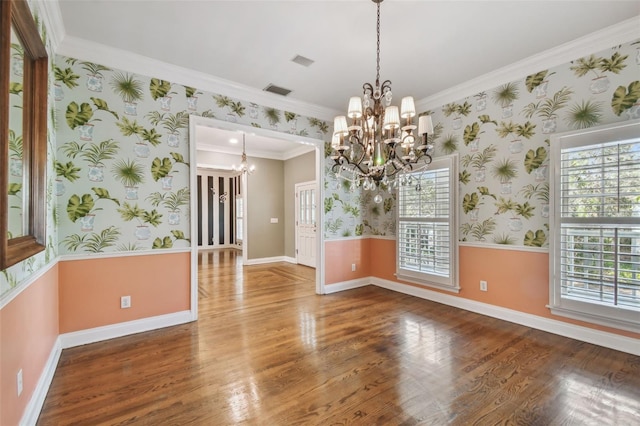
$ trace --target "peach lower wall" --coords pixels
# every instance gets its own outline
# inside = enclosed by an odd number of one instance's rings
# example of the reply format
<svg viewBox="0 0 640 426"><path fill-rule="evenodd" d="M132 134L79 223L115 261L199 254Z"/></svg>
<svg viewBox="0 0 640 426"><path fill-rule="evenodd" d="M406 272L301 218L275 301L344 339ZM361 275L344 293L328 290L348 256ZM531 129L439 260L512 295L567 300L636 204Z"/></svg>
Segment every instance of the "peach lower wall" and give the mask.
<svg viewBox="0 0 640 426"><path fill-rule="evenodd" d="M59 323L60 333L66 333L182 311L190 309L190 252L162 254L60 261L59 266ZM120 297L126 295L131 296L131 308L120 309Z"/></svg>
<svg viewBox="0 0 640 426"><path fill-rule="evenodd" d="M54 346L59 333L58 326L58 267L55 265L0 310L0 425L17 425L22 417L26 407L30 400ZM23 393L17 397L17 371L23 369Z"/></svg>
<svg viewBox="0 0 640 426"><path fill-rule="evenodd" d="M370 239L350 239L352 240L325 241L325 284L328 285L367 277L371 276L370 268L371 264ZM352 264L356 264L356 271L352 271Z"/></svg>
<svg viewBox="0 0 640 426"><path fill-rule="evenodd" d="M640 334L587 323L551 314L546 306L549 301L549 257L547 253L463 246L459 250L459 279L461 290L456 294L428 287L430 290L538 316L639 339ZM326 285L352 280L349 271L352 260L360 252L370 253L370 276L417 287L421 286L397 280L394 275L396 270L396 253L395 240L371 238L359 240L333 241L325 244L325 256L327 260ZM488 282L488 292L482 292L479 288L480 279ZM329 253L333 256L329 264Z"/></svg>

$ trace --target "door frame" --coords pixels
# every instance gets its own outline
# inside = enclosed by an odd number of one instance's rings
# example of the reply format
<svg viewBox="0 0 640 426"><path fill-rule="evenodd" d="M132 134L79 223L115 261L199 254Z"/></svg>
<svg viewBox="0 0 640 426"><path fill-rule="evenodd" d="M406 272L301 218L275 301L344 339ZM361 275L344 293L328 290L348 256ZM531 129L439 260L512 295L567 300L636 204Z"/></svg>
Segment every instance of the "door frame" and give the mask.
<svg viewBox="0 0 640 426"><path fill-rule="evenodd" d="M190 200L191 264L190 299L192 320L196 320L198 316L198 259L197 230L197 220L192 219L197 210L196 197L192 195L197 191L197 146L196 129L199 125L233 131L239 131L270 138L287 140L314 147L316 168L315 179L317 183L323 182L324 160L324 140L317 139L260 128L191 114L189 118L190 175ZM316 241L316 294L325 294L324 251L324 234L320 233ZM320 208L320 203L316 201L316 215L317 223L324 224L324 209ZM246 249L248 242L248 230L245 225L243 235L243 258L246 262ZM317 184L317 200L324 200L324 185ZM248 179L243 179L243 195L247 194ZM249 208L248 196L244 201L245 213Z"/></svg>

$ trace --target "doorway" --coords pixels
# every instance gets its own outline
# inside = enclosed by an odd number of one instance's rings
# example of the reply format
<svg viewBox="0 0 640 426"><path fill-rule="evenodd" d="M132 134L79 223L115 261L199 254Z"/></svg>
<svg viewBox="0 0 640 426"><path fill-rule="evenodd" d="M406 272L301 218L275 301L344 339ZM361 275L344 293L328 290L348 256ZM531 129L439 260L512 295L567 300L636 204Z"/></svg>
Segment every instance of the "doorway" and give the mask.
<svg viewBox="0 0 640 426"><path fill-rule="evenodd" d="M191 115L189 125L190 159L191 157L190 186L194 195L197 191L197 172L198 168L229 170L228 166L217 163L218 159L225 157L230 158L237 163L241 153L229 150L223 150L221 154L216 153L214 163L207 162L199 157L199 152L208 151L198 139L198 131L207 128L240 134L244 133L258 139L278 141L292 145L299 151L298 155L305 153L314 152L315 175L315 182L321 182L324 169L324 141L303 136L278 132L272 130L193 115ZM193 215L198 211L196 198L191 196L191 210L192 214L191 229L191 294L192 317L197 318L198 295L198 271L197 218ZM250 264L248 256L252 246L251 236L256 234L250 230L253 224L247 219L251 213L259 210L251 210L251 194L248 187L250 179L243 179L241 186L244 213L241 218L243 224L238 224L236 228L242 228L242 237L238 236L237 239L242 241L243 263ZM314 192L313 213L308 213L313 216L314 223L322 222L324 213L317 201L323 197L323 185L318 185ZM314 255L316 265L323 265L323 249L322 238L316 235L310 242L315 244L312 251ZM324 271L322 267L315 267L316 294L324 294ZM250 159L268 158L260 154L252 154L247 143L247 155ZM296 261L292 258L286 258L287 261ZM251 178L257 177L258 171ZM271 220L271 225L278 222ZM266 144L260 147L269 148Z"/></svg>

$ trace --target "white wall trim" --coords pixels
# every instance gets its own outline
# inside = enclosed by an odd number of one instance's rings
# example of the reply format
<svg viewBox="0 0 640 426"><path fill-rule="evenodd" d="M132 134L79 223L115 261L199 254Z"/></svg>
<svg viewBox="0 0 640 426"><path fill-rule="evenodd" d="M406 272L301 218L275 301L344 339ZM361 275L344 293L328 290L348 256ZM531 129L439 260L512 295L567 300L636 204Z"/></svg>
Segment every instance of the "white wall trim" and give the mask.
<svg viewBox="0 0 640 426"><path fill-rule="evenodd" d="M372 284L372 277L366 277L333 284L328 284L324 286L325 294L329 294L349 290L365 286Z"/></svg>
<svg viewBox="0 0 640 426"><path fill-rule="evenodd" d="M191 320L194 321L198 320L199 314L199 297L198 293L199 279L199 264L198 225L198 219L194 217L194 213L198 211L198 197L194 196L197 192L197 178L199 171L197 167L190 166L189 169L189 190L190 196L189 204L190 212L189 216L190 244L190 306ZM196 125L196 121L193 115L189 115L189 161L191 165L197 162L196 133L195 129Z"/></svg>
<svg viewBox="0 0 640 426"><path fill-rule="evenodd" d="M66 35L60 44L57 54L93 62L146 76L159 78L180 84L196 87L201 90L224 95L246 101L254 102L260 105L288 111L293 111L304 116L330 121L340 112L331 109L292 99L289 99L228 80L223 79L207 74L157 60L120 49Z"/></svg>
<svg viewBox="0 0 640 426"><path fill-rule="evenodd" d="M37 5L39 12L47 30L48 37L51 43L51 48L55 53L65 36L65 30L63 21L58 1L32 0L30 3Z"/></svg>
<svg viewBox="0 0 640 426"><path fill-rule="evenodd" d="M579 58L611 47L620 44L632 41L640 37L640 14L625 21L603 29L540 53L518 62L509 65L445 90L416 102L416 111L420 112L440 107L450 102L467 97L498 86L504 83L520 79L528 75L545 69L552 68Z"/></svg>
<svg viewBox="0 0 640 426"><path fill-rule="evenodd" d="M60 261L76 261L100 259L124 257L159 255L163 255L181 253L188 253L192 250L188 247L178 248L156 250L145 250L121 252L93 253L84 253L80 255L62 255L59 257Z"/></svg>
<svg viewBox="0 0 640 426"><path fill-rule="evenodd" d="M191 311L179 311L181 312L172 313L104 326L73 332L61 334L59 338L61 346L64 349L87 344L111 339L181 324L187 323L193 321Z"/></svg>
<svg viewBox="0 0 640 426"><path fill-rule="evenodd" d="M14 288L3 295L0 299L0 310L1 310L12 301L19 295L48 272L52 268L58 263L58 258L55 259L35 272L19 283Z"/></svg>
<svg viewBox="0 0 640 426"><path fill-rule="evenodd" d="M222 249L236 249L241 251L242 249L241 245L235 244L221 244L223 245L203 246L197 246L197 251L200 252L212 251ZM196 235L197 237L197 232Z"/></svg>
<svg viewBox="0 0 640 426"><path fill-rule="evenodd" d="M340 237L332 237L326 238L325 237L324 242L340 242L352 240L361 240L371 238L373 238L373 236L362 235L364 236L360 236Z"/></svg>
<svg viewBox="0 0 640 426"><path fill-rule="evenodd" d="M315 181L317 185L316 216L316 223L322 225L317 227L319 230L316 234L316 261L315 288L316 294L325 294L325 271L326 267L325 258L325 237L322 224L325 224L325 214L323 201L325 196L325 188L323 183L325 179L324 172L324 143L317 143L315 147Z"/></svg>
<svg viewBox="0 0 640 426"><path fill-rule="evenodd" d="M514 245L496 244L490 244L474 242L458 242L459 247L471 247L485 249L495 249L500 250L519 251L528 252L545 253L549 253L548 247L534 247Z"/></svg>
<svg viewBox="0 0 640 426"><path fill-rule="evenodd" d="M285 255L283 260L288 263L295 264L297 264L297 259L294 257L286 256Z"/></svg>
<svg viewBox="0 0 640 426"><path fill-rule="evenodd" d="M280 262L287 262L287 257L285 256L277 256L273 257L261 258L252 259L248 259L244 261L244 265L254 265L271 263Z"/></svg>
<svg viewBox="0 0 640 426"><path fill-rule="evenodd" d="M391 240L396 241L397 239L397 237L395 235L391 236L372 235L364 238L376 239L383 240Z"/></svg>
<svg viewBox="0 0 640 426"><path fill-rule="evenodd" d="M33 393L26 407L19 424L22 426L28 426L35 425L37 421L56 370L57 366L62 351L62 347L59 336L55 341L48 358L38 380Z"/></svg>
<svg viewBox="0 0 640 426"><path fill-rule="evenodd" d="M309 146L305 144L300 144L300 146L282 153L258 150L246 150L247 157L256 157L282 161L286 161L316 150L313 146ZM238 155L237 150L231 147L212 146L205 143L201 143L196 146L198 151L223 154ZM209 167L212 168L221 169L220 168L232 171L231 166L222 166L220 167ZM198 167L202 167L199 164Z"/></svg>

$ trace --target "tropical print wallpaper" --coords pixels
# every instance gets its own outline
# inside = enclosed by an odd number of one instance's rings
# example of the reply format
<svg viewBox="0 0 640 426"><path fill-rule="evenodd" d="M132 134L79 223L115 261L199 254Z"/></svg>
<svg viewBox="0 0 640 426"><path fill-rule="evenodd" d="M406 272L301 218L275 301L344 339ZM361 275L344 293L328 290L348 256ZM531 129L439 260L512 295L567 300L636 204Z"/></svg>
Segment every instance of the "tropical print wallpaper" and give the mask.
<svg viewBox="0 0 640 426"><path fill-rule="evenodd" d="M48 201L47 251L0 273L0 298L19 287L29 276L60 254L85 254L165 249L190 246L189 231L189 177L188 116L192 114L324 140L330 130L326 121L244 101L155 78L140 75L73 58L57 56L51 61L49 106Z"/></svg>
<svg viewBox="0 0 640 426"><path fill-rule="evenodd" d="M326 140L330 139L330 125L321 120L271 108L155 78L58 55L51 63L49 104L51 110L48 136L47 251L0 272L0 299L61 254L87 254L186 247L189 243L188 179L190 164L187 129L189 113ZM460 161L460 240L488 245L507 244L515 246L544 247L548 246L548 169L550 134L627 120L640 117L640 40L583 57L551 69L543 70L431 110L436 130L434 141L436 156L458 152ZM324 237L328 239L359 237L395 237L395 194L382 190L383 202L373 202L376 191L361 191L336 178L331 171L330 144L325 142ZM44 27L39 23L46 47L51 51Z"/></svg>
<svg viewBox="0 0 640 426"><path fill-rule="evenodd" d="M19 111L22 97L23 69L23 51L19 43L12 39L11 50L10 85L10 111L9 152L10 156L8 168L9 184L8 192L9 198L9 237L18 236L21 232L21 226L15 223L21 223L22 215L23 173L22 164L23 146L22 131ZM46 250L0 272L0 302L30 277L55 259L57 255L57 236L55 230L55 217L56 211L55 200L53 196L53 179L50 178L53 172L53 160L47 160L46 223ZM49 76L49 94L48 103L50 112L49 116L53 117L55 108L52 95L53 85L53 75L52 71L53 59L52 49L46 28L40 19L38 8L30 4L35 22L49 56L50 69ZM51 159L55 150L55 130L53 124L53 120L49 117L47 132L47 157Z"/></svg>
<svg viewBox="0 0 640 426"><path fill-rule="evenodd" d="M459 241L490 245L498 244L525 247L547 247L549 238L549 148L551 134L640 118L640 41L634 41L583 57L551 69L540 70L535 73L428 111L432 116L435 127L434 143L436 156L459 153ZM354 236L392 236L395 230L395 196L385 191L383 204L372 203L374 193L368 191L363 194L337 182L331 173L330 146L325 151L326 182L325 211L329 217L325 226L325 238L336 238Z"/></svg>
<svg viewBox="0 0 640 426"><path fill-rule="evenodd" d="M258 105L152 77L143 76L68 57L56 57L54 94L56 103L57 149L55 160L55 194L58 212L60 254L84 254L177 248L190 246L189 171L193 160L189 158L188 125L191 114L322 139L329 130L326 122L313 118L302 117L295 113Z"/></svg>

